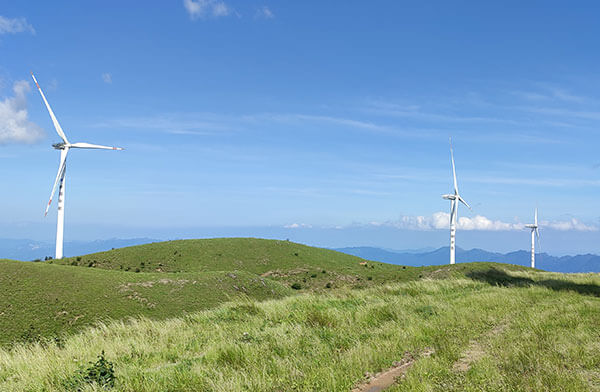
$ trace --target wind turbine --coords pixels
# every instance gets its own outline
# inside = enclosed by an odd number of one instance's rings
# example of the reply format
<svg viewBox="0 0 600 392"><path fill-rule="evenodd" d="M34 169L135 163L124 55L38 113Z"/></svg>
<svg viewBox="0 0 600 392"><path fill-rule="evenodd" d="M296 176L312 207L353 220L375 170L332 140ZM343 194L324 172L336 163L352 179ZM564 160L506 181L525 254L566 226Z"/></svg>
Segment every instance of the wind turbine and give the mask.
<svg viewBox="0 0 600 392"><path fill-rule="evenodd" d="M539 241L538 218L538 213L537 208L535 209L534 224L526 224L525 227L531 229L531 268L535 268L535 240L536 236L539 244Z"/></svg>
<svg viewBox="0 0 600 392"><path fill-rule="evenodd" d="M451 201L450 224L450 264L455 264L455 240L456 232L457 216L459 201L471 210L471 208L468 204L460 195L458 189L456 173L451 138L450 140L450 147L452 167L453 174L454 188L454 194L448 194L442 195L442 198Z"/></svg>
<svg viewBox="0 0 600 392"><path fill-rule="evenodd" d="M70 143L67 138L53 112L33 73L30 73L38 89L48 111L55 128L63 142L52 144L55 149L60 150L60 160L58 172L51 192L50 198L45 211L45 217L49 209L57 187L59 186L56 245L55 256L56 259L61 259L63 255L64 213L65 195L65 184L66 162L68 153L71 148L92 149L123 150L123 148L98 145L87 143Z"/></svg>

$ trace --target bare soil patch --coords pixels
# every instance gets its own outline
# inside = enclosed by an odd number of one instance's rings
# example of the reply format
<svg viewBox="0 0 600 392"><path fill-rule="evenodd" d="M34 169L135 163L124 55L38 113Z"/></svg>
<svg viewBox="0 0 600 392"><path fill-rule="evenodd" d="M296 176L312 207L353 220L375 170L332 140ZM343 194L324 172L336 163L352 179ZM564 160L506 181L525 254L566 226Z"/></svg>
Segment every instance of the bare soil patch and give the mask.
<svg viewBox="0 0 600 392"><path fill-rule="evenodd" d="M351 392L377 392L382 391L392 386L398 379L403 377L409 369L417 360L412 354L407 352L404 355L401 361L394 362L392 367L379 373L372 375L370 373L366 373L368 380L364 383L354 388ZM421 353L420 357L429 357L434 353L434 349L428 349Z"/></svg>
<svg viewBox="0 0 600 392"><path fill-rule="evenodd" d="M505 324L499 324L480 338L479 340L471 340L467 349L463 354L460 359L453 364L453 370L459 372L466 372L471 368L472 364L484 357L486 355L485 344L481 341L500 334L506 329L507 325Z"/></svg>

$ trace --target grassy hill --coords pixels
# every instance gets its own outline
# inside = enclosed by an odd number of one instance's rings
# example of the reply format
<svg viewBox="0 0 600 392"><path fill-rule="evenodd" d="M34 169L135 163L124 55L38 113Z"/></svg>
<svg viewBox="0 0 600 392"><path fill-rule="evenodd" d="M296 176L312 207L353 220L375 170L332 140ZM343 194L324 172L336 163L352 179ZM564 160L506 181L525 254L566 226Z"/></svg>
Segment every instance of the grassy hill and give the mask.
<svg viewBox="0 0 600 392"><path fill-rule="evenodd" d="M138 273L48 264L0 260L0 286L3 292L0 299L0 343L5 344L17 340L35 340L40 336L51 337L79 329L83 326L108 318L119 319L141 315L154 318L168 318L208 308L241 295L259 300L289 295L294 291L277 282L243 271L165 274L157 273Z"/></svg>
<svg viewBox="0 0 600 392"><path fill-rule="evenodd" d="M0 300L0 346L17 341L33 341L42 338L52 338L75 331L101 320L144 316L156 319L168 318L209 308L239 296L246 296L258 300L281 297L307 290L328 290L343 286L362 287L386 280L415 278L416 271L409 271L379 263L360 264L362 259L329 250L314 248L289 242L251 239L201 240L173 241L131 247L73 258L36 263L0 260L0 287L4 288ZM404 275L400 278L393 270L401 271Z"/></svg>
<svg viewBox="0 0 600 392"><path fill-rule="evenodd" d="M392 277L402 279L401 274L414 276L419 271L407 267L408 269L378 262L370 262L361 265L365 260L357 257L326 249L312 247L291 242L250 238L218 238L213 239L168 241L129 247L72 258L66 258L54 262L67 265L88 266L104 269L128 271L177 273L181 272L200 273L215 271L224 271L241 270L275 280L297 283L306 288L323 288L328 282L339 285L346 283L353 284L370 278L374 281L388 281Z"/></svg>
<svg viewBox="0 0 600 392"><path fill-rule="evenodd" d="M205 311L161 321L142 319L100 325L68 338L60 344L15 346L10 350L0 350L0 389L14 391L98 390L81 376L104 349L106 359L113 364L116 378L115 390L126 391L250 391L348 391L366 380L365 374L386 370L396 361L409 361L412 365L401 380L388 391L600 391L600 279L596 274L567 275L528 271L513 271L500 265L474 264L446 267L429 272L443 278L384 284L360 290L345 288L322 293L308 291L304 294L268 301L238 300Z"/></svg>
<svg viewBox="0 0 600 392"><path fill-rule="evenodd" d="M575 391L600 390L600 331L600 278L594 274L567 275L547 273L523 267L486 262L416 268L372 262L337 252L281 241L242 238L172 241L131 247L50 262L34 263L0 260L0 347L0 390L25 391L98 390L87 383L82 374L103 350L117 373L116 390L134 391L167 390L238 391L250 390L347 391L364 381L364 374L383 371L396 361L415 361L403 381L390 391L449 390L556 390Z"/></svg>
<svg viewBox="0 0 600 392"><path fill-rule="evenodd" d="M30 263L0 260L0 287L4 288L0 301L0 345L20 341L32 341L44 337L54 337L75 331L101 320L144 316L156 319L168 318L209 308L238 296L246 296L258 300L281 297L305 291L326 292L344 287L361 288L379 285L388 282L399 282L431 277L440 279L452 276L464 276L465 272L488 268L488 264L472 265L458 265L451 268L432 267L415 268L372 262L334 251L306 246L286 241L236 238L232 239L190 240L163 242L117 249L110 251L41 263Z"/></svg>

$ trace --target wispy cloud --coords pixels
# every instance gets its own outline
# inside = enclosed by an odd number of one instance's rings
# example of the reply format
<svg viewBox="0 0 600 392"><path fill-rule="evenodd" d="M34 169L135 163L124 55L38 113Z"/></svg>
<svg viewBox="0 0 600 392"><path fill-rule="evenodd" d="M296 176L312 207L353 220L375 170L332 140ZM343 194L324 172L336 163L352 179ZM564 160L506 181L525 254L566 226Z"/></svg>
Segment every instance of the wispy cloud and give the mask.
<svg viewBox="0 0 600 392"><path fill-rule="evenodd" d="M271 19L275 17L274 13L272 12L270 8L266 6L261 6L257 11L255 15L256 19L257 18Z"/></svg>
<svg viewBox="0 0 600 392"><path fill-rule="evenodd" d="M597 231L600 229L597 227L592 225L588 225L574 218L570 220L566 221L543 221L540 223L540 227L547 227L555 230L564 231Z"/></svg>
<svg viewBox="0 0 600 392"><path fill-rule="evenodd" d="M185 9L189 14L191 19L195 20L199 18L212 17L222 17L230 15L232 13L232 9L224 2L219 0L183 0L183 4Z"/></svg>
<svg viewBox="0 0 600 392"><path fill-rule="evenodd" d="M29 24L25 18L14 18L12 19L0 16L0 34L13 34L25 32L28 32L35 35L35 30L31 24Z"/></svg>
<svg viewBox="0 0 600 392"><path fill-rule="evenodd" d="M103 73L101 76L104 83L108 84L112 84L112 75L109 73Z"/></svg>
<svg viewBox="0 0 600 392"><path fill-rule="evenodd" d="M449 229L450 214L446 212L437 212L429 216L402 216L398 220L382 222L371 222L367 225L374 226L392 227L404 230L412 230L421 231ZM496 220L491 219L482 215L476 215L473 217L459 217L457 223L457 229L467 231L519 231L525 229L524 223L519 222L513 223ZM546 229L550 229L562 231L599 231L597 226L586 224L574 218L566 221L542 221L539 225L541 230Z"/></svg>
<svg viewBox="0 0 600 392"><path fill-rule="evenodd" d="M45 135L40 127L28 120L27 102L26 95L31 90L28 81L16 81L13 86L13 96L0 101L0 143L32 143L41 139Z"/></svg>
<svg viewBox="0 0 600 392"><path fill-rule="evenodd" d="M307 228L312 228L313 226L309 224L301 223L293 223L291 224L285 225L284 228L292 229Z"/></svg>
<svg viewBox="0 0 600 392"><path fill-rule="evenodd" d="M366 109L369 112L382 115L386 115L396 117L405 117L418 119L422 121L435 122L468 123L497 123L519 125L519 122L511 119L495 117L472 115L464 115L457 113L443 113L427 111L423 111L420 105L402 105L394 103L379 101L371 101Z"/></svg>
<svg viewBox="0 0 600 392"><path fill-rule="evenodd" d="M437 212L429 216L404 216L395 221L379 222L371 222L370 225L379 226L389 226L401 229L414 230L426 230L449 229L450 214L445 212ZM501 231L519 230L523 228L523 224L513 223L508 223L497 220L493 220L481 215L477 215L473 217L459 217L457 224L457 228L461 230Z"/></svg>

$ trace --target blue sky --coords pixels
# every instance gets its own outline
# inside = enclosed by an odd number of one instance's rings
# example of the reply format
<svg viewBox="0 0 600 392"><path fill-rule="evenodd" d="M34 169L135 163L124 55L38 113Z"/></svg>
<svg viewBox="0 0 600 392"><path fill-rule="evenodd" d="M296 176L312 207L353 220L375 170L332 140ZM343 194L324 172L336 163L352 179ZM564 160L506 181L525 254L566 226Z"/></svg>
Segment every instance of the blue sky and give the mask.
<svg viewBox="0 0 600 392"><path fill-rule="evenodd" d="M452 190L448 138L453 137L461 193L474 210L460 209L458 246L497 250L528 249L530 235L520 227L531 220L535 206L539 206L544 250L556 253L600 252L599 156L600 86L597 19L600 7L593 2L428 2L317 2L184 0L128 5L113 1L78 3L66 2L0 1L0 174L5 185L0 201L5 207L0 228L0 237L53 239L56 205L46 219L42 215L58 165L58 153L49 146L59 140L28 72L34 71L69 140L123 146L126 151L71 151L67 171L66 240L150 236L165 238L228 235L249 235L283 237L323 246L378 245L396 249L447 245L446 215L450 204L439 196Z"/></svg>

